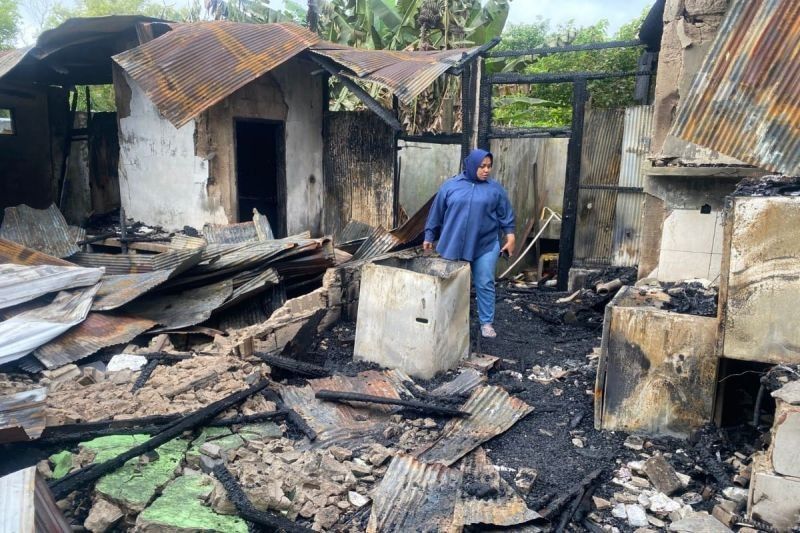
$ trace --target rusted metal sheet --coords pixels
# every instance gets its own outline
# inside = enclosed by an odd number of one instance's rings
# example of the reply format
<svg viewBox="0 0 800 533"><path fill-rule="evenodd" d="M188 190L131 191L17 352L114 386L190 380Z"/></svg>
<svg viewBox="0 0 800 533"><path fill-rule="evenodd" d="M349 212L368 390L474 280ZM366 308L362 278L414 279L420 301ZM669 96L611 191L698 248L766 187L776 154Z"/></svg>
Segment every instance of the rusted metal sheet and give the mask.
<svg viewBox="0 0 800 533"><path fill-rule="evenodd" d="M389 228L393 226L394 190L394 169L396 153L393 132L377 115L366 112L341 112L326 114L324 119L325 139L323 159L323 181L324 199L323 227L326 234L336 234L351 220L359 220L373 227Z"/></svg>
<svg viewBox="0 0 800 533"><path fill-rule="evenodd" d="M452 380L443 384L431 391L431 394L439 396L451 396L471 393L474 389L483 384L487 381L487 376L475 369L471 368L466 368L461 370L458 376Z"/></svg>
<svg viewBox="0 0 800 533"><path fill-rule="evenodd" d="M720 302L724 302L723 314L724 336L722 355L729 358L771 363L800 364L800 332L794 319L800 292L800 245L795 230L800 222L800 200L793 197L733 197L727 206L723 251Z"/></svg>
<svg viewBox="0 0 800 533"><path fill-rule="evenodd" d="M78 287L93 285L99 281L103 274L103 269L90 269L74 266L55 266L51 265L29 266L10 264L0 264L0 309L9 307L32 300L45 294Z"/></svg>
<svg viewBox="0 0 800 533"><path fill-rule="evenodd" d="M327 42L312 47L313 52L329 58L351 71L356 78L375 83L387 88L405 103L410 103L447 70L466 54L474 50L474 48L439 51L412 51L366 50L338 47L331 49L320 49L329 46Z"/></svg>
<svg viewBox="0 0 800 533"><path fill-rule="evenodd" d="M387 253L401 243L400 241L389 232L379 225L373 231L356 251L353 255L352 260L367 259L373 258Z"/></svg>
<svg viewBox="0 0 800 533"><path fill-rule="evenodd" d="M274 259L279 253L294 248L293 243L277 241L267 241L265 242L250 242L234 244L210 244L204 253L202 262L189 273L190 277L200 274L213 272L218 273L233 272L268 263L270 259Z"/></svg>
<svg viewBox="0 0 800 533"><path fill-rule="evenodd" d="M30 532L43 533L70 533L72 529L64 517L53 496L45 480L38 474L35 465L0 477L0 533L26 533Z"/></svg>
<svg viewBox="0 0 800 533"><path fill-rule="evenodd" d="M76 266L76 264L38 251L15 242L6 239L0 238L0 263L9 263L21 265L29 265L33 266L38 265Z"/></svg>
<svg viewBox="0 0 800 533"><path fill-rule="evenodd" d="M397 399L410 394L404 383L410 381L409 377L400 371L392 370L381 372L370 370L352 377L337 375L328 378L309 380L307 386L281 386L281 395L285 403L300 414L318 435L315 445L327 446L350 441L362 441L370 436L376 437L381 434L385 425L396 406L368 404L352 404L324 401L315 398L315 392L322 390L329 390L341 392L352 392Z"/></svg>
<svg viewBox="0 0 800 533"><path fill-rule="evenodd" d="M125 307L125 312L134 315L149 319L165 329L175 329L196 325L208 319L214 310L218 309L227 300L231 297L233 290L233 284L231 278L213 284L186 290L178 293L147 296L131 303Z"/></svg>
<svg viewBox="0 0 800 533"><path fill-rule="evenodd" d="M259 213L254 209L253 221L224 225L206 224L203 229L203 235L209 244L226 244L274 240L274 236L267 217Z"/></svg>
<svg viewBox="0 0 800 533"><path fill-rule="evenodd" d="M520 420L532 412L533 408L520 399L510 396L504 389L494 386L484 386L475 390L460 410L472 413L470 417L448 420L438 440L415 451L414 455L424 462L451 465L482 443L506 431Z"/></svg>
<svg viewBox="0 0 800 533"><path fill-rule="evenodd" d="M417 241L421 242L422 237L424 233L425 224L431 207L435 198L435 194L416 212L404 223L399 227L390 232L403 244L411 244Z"/></svg>
<svg viewBox="0 0 800 533"><path fill-rule="evenodd" d="M499 526L512 526L540 518L538 513L529 509L524 499L502 478L497 470L491 463L483 447L479 447L461 461L461 468L463 483L460 493L460 497L456 509L456 514L459 518L458 522L466 526L474 524L483 524ZM475 483L485 490L479 489L480 493L476 494L475 487L470 483ZM492 492L485 493L486 487L496 489Z"/></svg>
<svg viewBox="0 0 800 533"><path fill-rule="evenodd" d="M362 242L370 235L374 228L368 224L354 220L350 220L339 233L335 237L335 242L338 248L358 242Z"/></svg>
<svg viewBox="0 0 800 533"><path fill-rule="evenodd" d="M27 47L23 48L4 50L0 50L0 79L4 76L21 62L26 56L32 47Z"/></svg>
<svg viewBox="0 0 800 533"><path fill-rule="evenodd" d="M753 1L748 0L733 0L725 18L685 100L681 102L671 134L759 167L788 175L800 175L800 92L796 88L800 76L800 61L797 54L800 49L800 3L794 0Z"/></svg>
<svg viewBox="0 0 800 533"><path fill-rule="evenodd" d="M26 355L42 345L57 337L72 327L83 321L88 314L97 286L60 292L49 305L25 310L0 323L0 364L16 360Z"/></svg>
<svg viewBox="0 0 800 533"><path fill-rule="evenodd" d="M431 464L422 462L409 455L398 454L392 460L383 478L373 494L373 503L367 529L367 533L375 533L387 531L424 532L454 532L461 531L462 525L457 523L455 511L462 478L460 471L441 464Z"/></svg>
<svg viewBox="0 0 800 533"><path fill-rule="evenodd" d="M140 274L112 275L103 277L98 291L92 306L92 311L106 311L118 308L132 301L165 282L171 275L174 269L164 269Z"/></svg>
<svg viewBox="0 0 800 533"><path fill-rule="evenodd" d="M245 272L238 275L232 279L233 287L233 291L231 295L218 310L228 309L264 291L280 282L280 277L275 269L270 268L260 272Z"/></svg>
<svg viewBox="0 0 800 533"><path fill-rule="evenodd" d="M287 23L273 24L250 24L220 21L176 25L169 33L137 47L113 56L113 60L137 83L165 117L176 127L181 127L199 114L250 82L258 78L319 41L315 34L299 26Z"/></svg>
<svg viewBox="0 0 800 533"><path fill-rule="evenodd" d="M652 132L653 105L629 107L625 109L619 182L620 187L643 188L645 175L643 169L649 151ZM644 202L644 192L621 191L617 192L617 202L613 229L612 262L613 266L634 266L639 264L639 250L643 228L642 210Z"/></svg>
<svg viewBox="0 0 800 533"><path fill-rule="evenodd" d="M578 216L575 240L575 262L582 264L611 264L614 221L618 194L614 187L618 186L619 182L624 120L623 109L587 109L584 124L584 137L581 161L581 177L578 204ZM600 189L591 187L605 187Z"/></svg>
<svg viewBox="0 0 800 533"><path fill-rule="evenodd" d="M6 396L0 396L0 444L4 443L31 440L38 438L46 426L46 417L45 404L47 393L47 388L38 388Z"/></svg>
<svg viewBox="0 0 800 533"><path fill-rule="evenodd" d="M18 206L6 208L0 232L0 237L10 240L50 255L62 258L70 256L79 251L76 241L70 233L66 220L56 206L52 204L47 209L39 210L23 204Z"/></svg>
<svg viewBox="0 0 800 533"><path fill-rule="evenodd" d="M34 351L34 356L48 369L56 368L82 359L89 356L106 347L126 343L154 326L155 322L145 318L121 315L113 315L98 313L89 313L85 320L75 327Z"/></svg>
<svg viewBox="0 0 800 533"><path fill-rule="evenodd" d="M117 254L78 252L69 259L79 265L87 267L105 267L107 275L118 275L137 274L171 269L174 275L185 271L200 262L203 253L203 249L187 249L183 250L173 250L166 252L154 254Z"/></svg>
<svg viewBox="0 0 800 533"><path fill-rule="evenodd" d="M600 358L595 389L595 425L599 429L684 437L711 420L716 385L718 320L714 318L669 312L654 306L653 301L659 301L659 295L640 294L639 290L628 287L621 290L606 309Z"/></svg>

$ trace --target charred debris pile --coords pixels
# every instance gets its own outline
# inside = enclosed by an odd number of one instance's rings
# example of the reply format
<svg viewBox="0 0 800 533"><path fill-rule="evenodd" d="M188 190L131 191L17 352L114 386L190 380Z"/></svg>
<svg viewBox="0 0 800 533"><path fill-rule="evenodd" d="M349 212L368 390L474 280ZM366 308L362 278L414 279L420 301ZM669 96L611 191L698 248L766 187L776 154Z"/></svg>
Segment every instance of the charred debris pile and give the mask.
<svg viewBox="0 0 800 533"><path fill-rule="evenodd" d="M92 231L68 227L55 208L39 211L21 206L7 211L0 232L1 305L0 366L0 492L17 495L7 505L31 510L53 530L122 531L474 531L495 529L621 531L669 529L676 531L772 530L772 526L743 518L752 465L766 459L769 421L725 432L709 427L688 439L650 438L596 429L592 416L603 310L623 287L624 272L607 272L567 295L514 282L499 285L498 323L505 335L475 343L459 366L430 380L413 379L402 371L352 359L361 264L417 243L424 214L391 232L353 223L344 230L340 245L303 235L274 240L265 220L170 234L139 224L110 224ZM706 312L710 289L696 285L661 287L646 284L632 289L665 306ZM794 382L797 368L765 377L764 397ZM393 253L412 258L417 252L412 249Z"/></svg>

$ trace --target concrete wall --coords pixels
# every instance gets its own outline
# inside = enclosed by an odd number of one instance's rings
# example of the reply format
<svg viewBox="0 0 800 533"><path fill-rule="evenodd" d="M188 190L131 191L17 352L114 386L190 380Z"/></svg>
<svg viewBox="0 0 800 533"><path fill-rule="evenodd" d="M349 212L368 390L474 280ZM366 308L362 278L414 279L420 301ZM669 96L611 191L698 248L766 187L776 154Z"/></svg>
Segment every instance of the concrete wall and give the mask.
<svg viewBox="0 0 800 533"><path fill-rule="evenodd" d="M120 183L122 203L129 217L171 229L181 228L186 224L200 229L206 223L224 224L238 222L234 118L251 118L285 121L287 228L289 234L310 230L314 236L320 233L322 209L322 78L310 76L313 66L304 60L292 60L234 93L183 127L177 129L161 116L135 82L122 72L115 70L120 130Z"/></svg>
<svg viewBox="0 0 800 533"><path fill-rule="evenodd" d="M64 91L30 85L18 86L4 84L0 93L0 107L13 109L15 119L16 133L12 135L0 135L0 209L24 203L37 208L46 208L53 200L55 196L57 170L61 164L59 154L53 153L54 141L50 116L52 111L55 119L60 111L62 120L66 98Z"/></svg>

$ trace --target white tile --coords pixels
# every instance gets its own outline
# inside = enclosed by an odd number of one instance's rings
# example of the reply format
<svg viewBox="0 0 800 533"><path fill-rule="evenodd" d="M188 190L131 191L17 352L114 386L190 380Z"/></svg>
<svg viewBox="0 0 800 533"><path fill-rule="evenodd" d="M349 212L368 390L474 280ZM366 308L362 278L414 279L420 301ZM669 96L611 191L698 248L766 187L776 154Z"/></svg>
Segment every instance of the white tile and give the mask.
<svg viewBox="0 0 800 533"><path fill-rule="evenodd" d="M662 234L661 250L667 250L687 252L712 253L715 231L718 219L715 213L703 214L698 210L673 210L664 222Z"/></svg>
<svg viewBox="0 0 800 533"><path fill-rule="evenodd" d="M717 254L722 254L723 252L724 229L723 224L723 213L718 213L715 227L712 251L712 253Z"/></svg>
<svg viewBox="0 0 800 533"><path fill-rule="evenodd" d="M658 280L666 282L672 282L695 278L708 278L709 274L709 267L712 253L701 253L666 250L662 250L660 256L658 271Z"/></svg>

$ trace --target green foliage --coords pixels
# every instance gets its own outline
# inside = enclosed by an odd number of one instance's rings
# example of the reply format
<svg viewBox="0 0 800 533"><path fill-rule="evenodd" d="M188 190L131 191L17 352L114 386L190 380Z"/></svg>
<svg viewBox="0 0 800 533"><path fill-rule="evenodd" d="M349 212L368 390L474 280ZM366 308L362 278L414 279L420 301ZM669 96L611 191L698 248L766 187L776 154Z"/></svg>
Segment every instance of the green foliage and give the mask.
<svg viewBox="0 0 800 533"><path fill-rule="evenodd" d="M0 0L0 49L13 48L15 40L19 32L20 16L16 0Z"/></svg>
<svg viewBox="0 0 800 533"><path fill-rule="evenodd" d="M52 28L62 23L69 18L82 17L92 17L112 15L143 15L173 20L183 20L188 9L178 9L169 4L148 0L77 0L73 3L67 4L59 2L55 4L47 21L47 26Z"/></svg>
<svg viewBox="0 0 800 533"><path fill-rule="evenodd" d="M515 127L565 127L570 125L572 88L570 83L558 84L543 84L528 86L507 86L495 88L496 95L493 116L494 124ZM544 46L561 46L593 43L614 40L630 40L635 38L647 12L646 9L640 16L625 25L613 36L608 36L608 21L602 20L590 26L578 27L571 21L551 30L548 21L540 21L532 25L511 26L504 36L504 42L500 44L506 49L527 49ZM562 53L539 57L493 62L490 68L494 71L511 71L533 74L568 72L609 71L635 71L642 48L616 48L604 50ZM592 81L588 84L592 107L624 107L633 104L634 77ZM530 105L518 100L511 101L502 98L511 96L533 98L543 100L540 104Z"/></svg>

